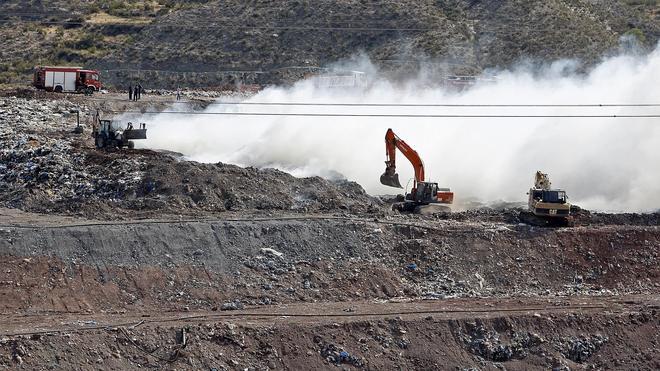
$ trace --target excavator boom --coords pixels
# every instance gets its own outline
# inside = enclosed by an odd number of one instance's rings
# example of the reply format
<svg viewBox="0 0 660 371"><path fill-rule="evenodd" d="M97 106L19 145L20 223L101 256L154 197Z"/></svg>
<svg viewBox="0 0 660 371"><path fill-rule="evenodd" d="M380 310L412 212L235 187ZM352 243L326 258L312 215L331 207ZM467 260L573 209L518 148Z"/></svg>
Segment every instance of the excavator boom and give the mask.
<svg viewBox="0 0 660 371"><path fill-rule="evenodd" d="M386 150L386 167L385 171L381 176L380 180L382 184L393 187L403 188L400 183L398 175L396 172L396 150L399 149L404 156L410 161L413 166L415 174L415 183L424 181L424 165L418 153L396 135L392 129L388 129L385 136Z"/></svg>
<svg viewBox="0 0 660 371"><path fill-rule="evenodd" d="M551 183L547 173L540 172L542 171L537 171L535 175L535 187L538 189L550 190L551 188Z"/></svg>

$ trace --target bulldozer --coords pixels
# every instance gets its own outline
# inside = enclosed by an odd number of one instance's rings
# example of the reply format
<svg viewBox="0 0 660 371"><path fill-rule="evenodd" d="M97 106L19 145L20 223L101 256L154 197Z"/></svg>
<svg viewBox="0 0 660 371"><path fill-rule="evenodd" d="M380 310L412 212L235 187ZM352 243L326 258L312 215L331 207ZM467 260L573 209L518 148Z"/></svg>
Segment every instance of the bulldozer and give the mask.
<svg viewBox="0 0 660 371"><path fill-rule="evenodd" d="M133 150L135 144L134 140L146 139L146 123L140 123L138 128L133 127L135 126L130 122L128 122L125 128L119 123L114 122L110 120L100 118L100 114L97 111L96 118L96 124L93 129L92 135L95 142L96 148L100 149L105 148L122 148L126 147Z"/></svg>
<svg viewBox="0 0 660 371"><path fill-rule="evenodd" d="M396 171L396 152L397 148L413 165L415 175L412 189L400 201L393 204L391 209L403 212L411 212L424 214L436 211L450 211L449 207L444 205L453 204L454 193L448 188L439 188L438 183L425 181L425 173L423 161L417 152L395 134L392 129L388 129L385 136L386 156L386 165L385 172L381 175L380 180L381 184L392 187L399 188L403 188L400 183L398 174Z"/></svg>
<svg viewBox="0 0 660 371"><path fill-rule="evenodd" d="M525 223L538 226L568 226L572 225L571 205L565 191L561 189L553 189L548 175L538 170L535 175L535 179L534 186L528 191L528 210L521 212L520 219Z"/></svg>

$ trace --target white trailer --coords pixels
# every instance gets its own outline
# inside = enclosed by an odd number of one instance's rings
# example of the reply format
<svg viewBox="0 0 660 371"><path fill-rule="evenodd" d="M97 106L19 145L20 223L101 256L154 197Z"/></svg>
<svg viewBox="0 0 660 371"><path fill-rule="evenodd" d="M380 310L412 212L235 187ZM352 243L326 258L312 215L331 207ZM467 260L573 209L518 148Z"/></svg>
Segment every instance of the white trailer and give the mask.
<svg viewBox="0 0 660 371"><path fill-rule="evenodd" d="M76 91L76 84L77 72L61 71L46 71L45 74L44 86L53 90L57 92L72 92Z"/></svg>

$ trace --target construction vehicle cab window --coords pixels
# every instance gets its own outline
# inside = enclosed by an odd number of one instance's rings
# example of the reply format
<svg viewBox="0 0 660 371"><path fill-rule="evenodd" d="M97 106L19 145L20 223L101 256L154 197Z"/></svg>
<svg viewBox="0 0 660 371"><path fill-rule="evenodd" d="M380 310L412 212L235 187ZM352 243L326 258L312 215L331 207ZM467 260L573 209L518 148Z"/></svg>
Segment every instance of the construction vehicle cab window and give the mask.
<svg viewBox="0 0 660 371"><path fill-rule="evenodd" d="M425 181L425 171L423 161L416 151L394 133L392 129L388 129L385 136L386 160L385 162L386 166L385 171L380 178L380 182L384 185L397 188L403 188L400 183L398 173L396 173L396 151L397 149L409 160L413 167L415 176L412 189L409 193L404 196L404 201L393 203L392 208L401 212L431 213L435 211L450 211L449 207L441 205L448 205L453 203L454 194L447 188L439 188L437 183Z"/></svg>
<svg viewBox="0 0 660 371"><path fill-rule="evenodd" d="M560 203L562 204L566 202L566 193L563 191L538 190L537 190L533 190L533 198L536 200L542 201L550 203Z"/></svg>

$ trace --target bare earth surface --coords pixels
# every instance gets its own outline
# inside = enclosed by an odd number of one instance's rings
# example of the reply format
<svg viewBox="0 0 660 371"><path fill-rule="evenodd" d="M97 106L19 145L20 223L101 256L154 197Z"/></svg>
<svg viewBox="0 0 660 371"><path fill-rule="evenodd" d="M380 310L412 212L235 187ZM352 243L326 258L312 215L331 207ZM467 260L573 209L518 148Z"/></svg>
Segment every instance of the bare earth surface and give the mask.
<svg viewBox="0 0 660 371"><path fill-rule="evenodd" d="M192 370L339 369L443 369L466 370L593 369L656 370L660 368L660 264L659 214L606 214L581 211L573 228L540 228L520 223L518 208L476 207L468 211L421 216L394 213L385 199L371 197L356 182L295 177L277 170L245 168L227 164L198 164L155 150L96 151L87 128L82 137L70 133L74 122L66 114L73 106L91 112L100 105L115 107L126 103L29 94L24 97L0 96L0 345L0 369L187 369ZM259 189L270 189L269 197L260 196Z"/></svg>
<svg viewBox="0 0 660 371"><path fill-rule="evenodd" d="M657 369L657 314L660 298L656 296L623 296L616 298L565 298L513 300L491 299L460 299L417 302L364 302L285 305L231 312L170 312L148 311L140 313L88 314L52 313L28 316L7 316L3 321L4 348L24 353L26 361L62 368L88 368L121 369L137 367L206 369L237 368L333 369L335 363L344 368L403 368L442 369L451 364L473 365L482 369L495 369L503 364L508 369L547 368L548 358L554 355L569 358L564 363L573 368L582 368L581 362L593 354L601 368Z"/></svg>

